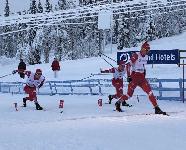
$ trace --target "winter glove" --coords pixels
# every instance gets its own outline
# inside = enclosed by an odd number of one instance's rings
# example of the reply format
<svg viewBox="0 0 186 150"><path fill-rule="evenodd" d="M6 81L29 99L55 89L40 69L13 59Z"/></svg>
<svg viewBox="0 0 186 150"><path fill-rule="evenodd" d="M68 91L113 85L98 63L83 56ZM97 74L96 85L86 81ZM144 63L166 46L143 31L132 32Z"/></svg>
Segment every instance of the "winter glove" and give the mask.
<svg viewBox="0 0 186 150"><path fill-rule="evenodd" d="M17 72L17 70L13 70L12 73L12 74L16 74Z"/></svg>
<svg viewBox="0 0 186 150"><path fill-rule="evenodd" d="M129 82L129 84L132 80L131 76L128 76L127 78L127 82Z"/></svg>

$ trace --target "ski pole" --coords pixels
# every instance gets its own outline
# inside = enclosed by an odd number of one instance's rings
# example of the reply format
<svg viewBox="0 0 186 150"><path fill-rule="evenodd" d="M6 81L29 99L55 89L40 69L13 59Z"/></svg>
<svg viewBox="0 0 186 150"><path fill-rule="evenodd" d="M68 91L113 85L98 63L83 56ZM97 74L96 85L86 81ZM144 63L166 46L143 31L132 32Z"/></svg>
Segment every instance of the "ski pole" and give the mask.
<svg viewBox="0 0 186 150"><path fill-rule="evenodd" d="M110 75L110 73L103 73L105 74L101 73L97 73L92 75L95 75L93 76L98 75L98 76L101 75L101 76L104 75Z"/></svg>
<svg viewBox="0 0 186 150"><path fill-rule="evenodd" d="M110 65L110 66L114 68L115 67L104 58L101 58L106 62Z"/></svg>
<svg viewBox="0 0 186 150"><path fill-rule="evenodd" d="M139 103L139 98L137 94L137 100Z"/></svg>
<svg viewBox="0 0 186 150"><path fill-rule="evenodd" d="M98 55L101 57L101 55L103 55L109 59L115 62L117 62L117 61L108 56L101 52L100 51Z"/></svg>
<svg viewBox="0 0 186 150"><path fill-rule="evenodd" d="M7 76L12 75L12 73L8 74L7 74L0 77L1 78L3 78Z"/></svg>
<svg viewBox="0 0 186 150"><path fill-rule="evenodd" d="M91 73L91 75L86 77L79 80L80 81L87 79L88 79L94 76L95 75Z"/></svg>
<svg viewBox="0 0 186 150"><path fill-rule="evenodd" d="M108 63L108 64L114 68L114 66L107 61L107 60L103 58L101 58L105 60L104 61ZM117 71L118 69L115 68ZM125 75L124 77L126 78Z"/></svg>

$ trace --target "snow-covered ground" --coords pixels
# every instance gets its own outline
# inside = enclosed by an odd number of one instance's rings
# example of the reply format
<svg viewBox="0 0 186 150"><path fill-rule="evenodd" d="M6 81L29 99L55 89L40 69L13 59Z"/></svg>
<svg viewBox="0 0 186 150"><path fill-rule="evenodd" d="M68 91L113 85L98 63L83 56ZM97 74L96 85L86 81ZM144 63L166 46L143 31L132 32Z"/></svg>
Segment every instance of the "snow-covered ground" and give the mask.
<svg viewBox="0 0 186 150"><path fill-rule="evenodd" d="M170 116L152 115L143 115L146 113L155 113L153 108L146 96L140 97L139 103L134 95L128 102L134 107L124 108L124 112L120 113L113 111L115 100L112 105L104 104L107 100L107 95L101 96L61 96L57 95L51 96L43 96L39 95L38 99L40 103L45 109L45 111L36 111L33 102L28 103L28 107L24 108L20 107L22 104L22 98L26 95L6 94L0 93L0 150L60 150L88 150L124 150L122 149L131 150L186 150L186 104L181 102L173 101L157 101L162 110L169 112L179 112L177 113L170 113ZM51 63L32 66L27 66L28 70L35 71L36 68L41 68L46 79L47 80L68 80L81 79L88 76L92 73L99 73L100 68L111 68L103 59L99 58L88 58L80 60L60 62L61 66L61 70L57 79L53 79L53 73L50 67ZM175 65L154 65L153 68L150 64L147 68L147 77L168 78L182 78L182 68L180 68ZM185 45L186 33L179 35L179 36L157 40L150 43L152 49L173 49L177 48L184 49ZM10 73L17 68L18 61L2 58L0 61L0 76L2 76ZM0 79L0 82L7 81L24 81L17 75L11 75ZM64 108L63 113L60 113L61 109L58 108L60 100L64 99ZM99 98L103 99L103 106L99 107L97 103ZM106 54L116 60L116 51L111 54ZM15 110L14 103L18 103L18 111ZM107 76L101 76L101 78L111 78L112 74ZM128 49L129 50L139 50L139 47ZM110 61L113 65L117 65L115 63ZM93 76L96 78L100 78L100 76Z"/></svg>
<svg viewBox="0 0 186 150"><path fill-rule="evenodd" d="M186 135L185 131L186 125L186 112L181 112L177 114L171 114L171 116L147 115L132 115L130 114L154 112L153 111L152 107L146 98L145 98L138 103L135 98L131 99L129 102L135 106L128 108L124 108L125 112L121 113L112 111L114 106L112 105L103 105L103 107L98 107L97 101L100 97L96 96L39 96L39 100L42 106L46 108L46 111L36 111L34 108L33 103L29 103L27 108L23 108L19 107L17 113L12 104L17 101L20 106L22 95L17 95L1 94L0 107L0 150L8 150L12 149L17 150L57 150L61 149L66 150L111 150L116 149L121 150L125 149L130 150L163 150L167 149L172 150L178 149L181 150L185 150L186 146ZM161 101L159 103L162 109L166 111L185 111L186 105L179 102ZM58 106L60 99L64 99L65 103L62 115ZM101 97L105 100L106 100L106 97Z"/></svg>

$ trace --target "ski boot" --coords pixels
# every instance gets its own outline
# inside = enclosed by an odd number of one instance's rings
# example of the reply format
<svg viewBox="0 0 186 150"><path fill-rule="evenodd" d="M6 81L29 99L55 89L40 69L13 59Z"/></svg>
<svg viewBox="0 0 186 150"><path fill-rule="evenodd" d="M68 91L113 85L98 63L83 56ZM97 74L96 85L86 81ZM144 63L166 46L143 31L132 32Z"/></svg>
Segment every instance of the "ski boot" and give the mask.
<svg viewBox="0 0 186 150"><path fill-rule="evenodd" d="M108 97L109 101L108 104L111 104L112 99L113 99L112 95L109 95Z"/></svg>
<svg viewBox="0 0 186 150"><path fill-rule="evenodd" d="M28 99L24 98L23 99L23 107L26 107L26 100Z"/></svg>
<svg viewBox="0 0 186 150"><path fill-rule="evenodd" d="M122 110L120 106L120 101L118 101L115 103L116 111L121 112L122 112Z"/></svg>
<svg viewBox="0 0 186 150"><path fill-rule="evenodd" d="M127 101L123 101L122 104L122 106L131 107L131 105L127 103L125 102Z"/></svg>
<svg viewBox="0 0 186 150"><path fill-rule="evenodd" d="M160 114L167 115L165 111L164 113L159 107L160 106L155 106L155 114Z"/></svg>
<svg viewBox="0 0 186 150"><path fill-rule="evenodd" d="M36 110L43 110L43 108L37 103L35 103L36 107Z"/></svg>

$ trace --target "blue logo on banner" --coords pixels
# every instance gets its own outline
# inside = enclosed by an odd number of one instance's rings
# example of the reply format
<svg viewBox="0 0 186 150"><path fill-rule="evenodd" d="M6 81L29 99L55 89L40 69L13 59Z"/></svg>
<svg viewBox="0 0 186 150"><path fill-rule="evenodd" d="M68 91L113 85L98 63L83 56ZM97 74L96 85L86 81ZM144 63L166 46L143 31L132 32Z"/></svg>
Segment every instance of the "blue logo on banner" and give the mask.
<svg viewBox="0 0 186 150"><path fill-rule="evenodd" d="M177 49L175 50L151 50L148 55L148 59L147 63L150 64L178 64L180 62L179 59L179 50ZM126 62L129 62L130 58L131 57L133 53L138 52L136 51L129 51L127 52L117 52L117 61L118 63L121 59L122 60Z"/></svg>

